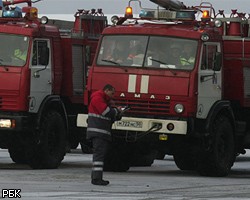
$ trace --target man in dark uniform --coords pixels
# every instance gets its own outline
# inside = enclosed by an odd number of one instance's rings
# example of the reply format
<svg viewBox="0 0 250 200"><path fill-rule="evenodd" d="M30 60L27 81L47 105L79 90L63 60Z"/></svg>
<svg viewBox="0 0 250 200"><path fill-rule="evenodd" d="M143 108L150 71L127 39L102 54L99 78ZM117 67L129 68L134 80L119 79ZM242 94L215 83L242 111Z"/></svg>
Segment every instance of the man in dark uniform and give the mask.
<svg viewBox="0 0 250 200"><path fill-rule="evenodd" d="M87 139L92 140L93 148L93 164L91 176L91 183L95 185L108 185L110 181L103 180L103 174L104 158L108 148L108 146L111 140L111 131L112 123L116 120L121 116L121 111L120 107L113 107L110 105L115 92L115 88L109 84L106 84L103 89L95 92L91 95L91 99L89 107L88 120L87 135Z"/></svg>

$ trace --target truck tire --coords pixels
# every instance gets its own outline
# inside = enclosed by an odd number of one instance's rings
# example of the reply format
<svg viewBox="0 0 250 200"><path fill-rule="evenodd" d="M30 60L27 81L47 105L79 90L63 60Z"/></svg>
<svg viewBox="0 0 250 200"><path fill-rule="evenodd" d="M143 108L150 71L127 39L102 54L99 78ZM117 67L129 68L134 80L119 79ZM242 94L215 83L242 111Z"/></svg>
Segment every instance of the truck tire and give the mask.
<svg viewBox="0 0 250 200"><path fill-rule="evenodd" d="M160 160L164 160L164 159L166 155L166 153L162 151L158 151L155 159Z"/></svg>
<svg viewBox="0 0 250 200"><path fill-rule="evenodd" d="M91 141L83 140L80 142L82 153L87 154L92 154L93 152L92 144Z"/></svg>
<svg viewBox="0 0 250 200"><path fill-rule="evenodd" d="M156 150L152 150L146 154L144 152L144 154L140 152L134 152L132 156L131 157L130 166L151 166L156 158L157 156L158 151Z"/></svg>
<svg viewBox="0 0 250 200"><path fill-rule="evenodd" d="M68 138L70 149L75 149L79 146L81 138L82 130L83 129L72 128L69 132L69 136Z"/></svg>
<svg viewBox="0 0 250 200"><path fill-rule="evenodd" d="M10 157L12 160L14 162L18 164L27 164L28 162L26 155L26 152L25 147L21 146L17 147L19 146L13 146L8 149L8 150Z"/></svg>
<svg viewBox="0 0 250 200"><path fill-rule="evenodd" d="M70 140L69 145L70 143L70 149L76 149L79 145L79 141L75 139L71 139L73 140Z"/></svg>
<svg viewBox="0 0 250 200"><path fill-rule="evenodd" d="M176 136L174 143L174 149L173 156L176 166L181 170L196 170L197 166L197 157L199 149L199 146L197 142L195 139L187 138L184 136Z"/></svg>
<svg viewBox="0 0 250 200"><path fill-rule="evenodd" d="M18 164L27 164L28 162L28 152L30 137L28 136L28 138L24 136L28 135L29 135L28 133L18 132L17 134L13 134L11 139L11 143L8 147L8 151L11 159L12 159L12 161Z"/></svg>
<svg viewBox="0 0 250 200"><path fill-rule="evenodd" d="M207 141L210 145L208 149L201 151L199 158L198 168L198 172L203 176L207 176L218 177L226 176L229 174L231 167L232 167L236 157L235 150L234 138L232 125L230 123L229 119L225 116L221 115L216 118L211 129L210 137L209 141Z"/></svg>
<svg viewBox="0 0 250 200"><path fill-rule="evenodd" d="M194 160L193 155L188 152L181 152L183 153L174 154L174 160L177 167L181 170L195 170L196 168L196 163L195 161L197 160Z"/></svg>
<svg viewBox="0 0 250 200"><path fill-rule="evenodd" d="M49 111L43 118L39 132L40 138L40 142L36 147L34 150L34 153L32 157L29 162L29 164L32 168L37 169L51 169L58 168L65 155L66 151L66 130L65 123L62 117L58 112L54 111Z"/></svg>
<svg viewBox="0 0 250 200"><path fill-rule="evenodd" d="M129 169L130 165L129 166L130 160L130 156L129 158L130 152L129 154L129 149L127 149L126 145L117 143L113 143L115 144L111 144L110 148L109 148L106 157L105 155L104 167L104 171L121 172L125 172Z"/></svg>

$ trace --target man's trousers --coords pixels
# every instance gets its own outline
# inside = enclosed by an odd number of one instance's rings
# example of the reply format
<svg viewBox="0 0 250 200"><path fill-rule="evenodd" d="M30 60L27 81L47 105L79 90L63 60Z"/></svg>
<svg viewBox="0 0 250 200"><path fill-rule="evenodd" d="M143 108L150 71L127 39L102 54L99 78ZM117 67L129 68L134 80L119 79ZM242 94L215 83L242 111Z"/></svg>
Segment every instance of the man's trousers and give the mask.
<svg viewBox="0 0 250 200"><path fill-rule="evenodd" d="M93 163L91 177L93 179L103 179L103 175L104 159L107 152L108 146L110 142L109 141L98 137L94 137L93 139L92 137L93 149Z"/></svg>

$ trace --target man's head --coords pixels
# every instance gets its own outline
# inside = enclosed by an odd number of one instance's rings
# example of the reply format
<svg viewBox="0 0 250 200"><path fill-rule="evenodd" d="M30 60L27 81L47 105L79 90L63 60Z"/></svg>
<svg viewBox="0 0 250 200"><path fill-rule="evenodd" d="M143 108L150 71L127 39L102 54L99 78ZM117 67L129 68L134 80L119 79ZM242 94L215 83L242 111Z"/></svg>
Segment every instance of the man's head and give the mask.
<svg viewBox="0 0 250 200"><path fill-rule="evenodd" d="M105 85L103 89L104 93L110 97L110 98L114 98L113 97L115 93L115 89L112 85L108 84L106 85Z"/></svg>
<svg viewBox="0 0 250 200"><path fill-rule="evenodd" d="M183 49L184 53L185 53L189 55L193 53L193 45L189 43L186 44L185 43Z"/></svg>
<svg viewBox="0 0 250 200"><path fill-rule="evenodd" d="M170 48L171 52L171 55L174 57L179 57L181 53L181 47L179 45L175 44L173 44L173 46L172 44Z"/></svg>
<svg viewBox="0 0 250 200"><path fill-rule="evenodd" d="M116 48L121 51L123 51L124 50L127 45L128 47L128 43L126 41L120 40L116 42Z"/></svg>

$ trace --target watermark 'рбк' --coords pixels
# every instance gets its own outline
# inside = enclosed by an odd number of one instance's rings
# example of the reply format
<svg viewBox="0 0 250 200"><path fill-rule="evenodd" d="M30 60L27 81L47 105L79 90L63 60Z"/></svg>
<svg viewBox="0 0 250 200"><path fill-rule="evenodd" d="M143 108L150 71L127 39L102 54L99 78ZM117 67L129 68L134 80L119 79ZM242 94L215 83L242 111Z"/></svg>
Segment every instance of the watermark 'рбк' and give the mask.
<svg viewBox="0 0 250 200"><path fill-rule="evenodd" d="M21 189L2 189L2 198L21 198L21 193L20 195Z"/></svg>

